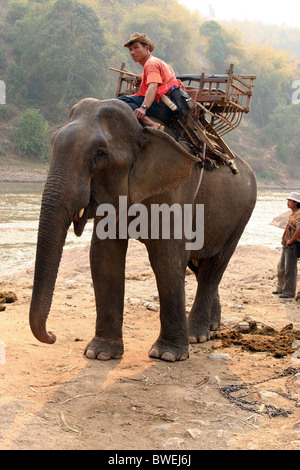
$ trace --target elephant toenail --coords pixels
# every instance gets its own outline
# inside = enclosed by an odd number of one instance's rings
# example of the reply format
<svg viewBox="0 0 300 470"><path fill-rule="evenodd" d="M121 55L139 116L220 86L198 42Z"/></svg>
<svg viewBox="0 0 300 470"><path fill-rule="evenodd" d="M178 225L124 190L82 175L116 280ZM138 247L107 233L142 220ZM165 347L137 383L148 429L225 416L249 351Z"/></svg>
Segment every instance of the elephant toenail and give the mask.
<svg viewBox="0 0 300 470"><path fill-rule="evenodd" d="M199 338L199 343L203 343L207 341L208 339L209 338L205 335L201 335Z"/></svg>
<svg viewBox="0 0 300 470"><path fill-rule="evenodd" d="M161 355L161 359L169 362L175 362L175 355L169 352L166 352Z"/></svg>
<svg viewBox="0 0 300 470"><path fill-rule="evenodd" d="M97 359L100 360L104 361L109 360L111 356L108 354L104 352L100 352L97 356Z"/></svg>
<svg viewBox="0 0 300 470"><path fill-rule="evenodd" d="M149 355L151 357L155 358L159 358L160 356L160 354L158 350L154 348L150 350Z"/></svg>
<svg viewBox="0 0 300 470"><path fill-rule="evenodd" d="M95 357L95 354L93 350L87 350L86 353L86 357L91 359L95 359L96 355Z"/></svg>
<svg viewBox="0 0 300 470"><path fill-rule="evenodd" d="M181 356L180 357L178 360L183 361L188 359L189 358L189 354L187 353L188 354L184 354Z"/></svg>
<svg viewBox="0 0 300 470"><path fill-rule="evenodd" d="M194 344L196 344L198 342L196 337L194 336L189 336L189 343Z"/></svg>

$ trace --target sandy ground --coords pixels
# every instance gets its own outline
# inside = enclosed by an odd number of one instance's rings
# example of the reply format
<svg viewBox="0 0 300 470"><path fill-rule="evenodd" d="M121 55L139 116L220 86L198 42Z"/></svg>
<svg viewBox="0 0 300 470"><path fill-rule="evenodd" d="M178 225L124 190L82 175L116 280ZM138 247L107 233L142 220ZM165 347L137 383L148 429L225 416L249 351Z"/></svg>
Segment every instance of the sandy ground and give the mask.
<svg viewBox="0 0 300 470"><path fill-rule="evenodd" d="M48 325L58 338L54 345L40 344L32 335L27 323L33 276L33 268L9 278L0 284L1 291L12 291L16 293L18 301L5 304L6 309L0 313L0 339L5 345L5 359L0 355L0 450L39 449L158 450L162 451L177 450L300 449L300 411L297 400L300 396L300 349L300 345L282 357L276 357L271 347L264 350L248 348L242 341L225 345L220 336L206 343L190 346L190 357L186 362L170 363L148 358L147 352L159 333L159 311L155 278L151 270L145 248L138 241L131 241L127 259L124 329L125 354L122 359L105 362L87 359L82 355L86 344L94 335L95 313L93 292L89 270L88 247L65 250L61 264ZM296 334L300 327L300 301L292 300L285 301L270 293L276 285L276 267L280 251L254 246L240 246L236 251L223 278L220 290L223 313L222 331L235 331L244 326L243 321L256 322L256 333L263 324L278 330L292 324ZM251 383L232 396L249 402L245 410L221 393L221 388L233 384L238 385ZM196 285L194 275L188 270L186 280L186 296L187 312L192 306ZM269 405L276 408L275 416L270 418ZM281 371L292 370L291 376L280 376Z"/></svg>

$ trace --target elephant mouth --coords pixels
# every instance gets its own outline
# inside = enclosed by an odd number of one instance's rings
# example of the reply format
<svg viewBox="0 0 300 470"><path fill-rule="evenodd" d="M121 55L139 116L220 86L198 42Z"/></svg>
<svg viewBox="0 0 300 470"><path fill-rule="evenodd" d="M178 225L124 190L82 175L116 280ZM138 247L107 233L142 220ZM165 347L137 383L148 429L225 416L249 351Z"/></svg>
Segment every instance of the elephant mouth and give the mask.
<svg viewBox="0 0 300 470"><path fill-rule="evenodd" d="M73 224L74 232L77 237L81 236L84 230L86 224L88 220L94 218L96 214L96 202L91 199L88 205L77 212L74 219L73 220Z"/></svg>

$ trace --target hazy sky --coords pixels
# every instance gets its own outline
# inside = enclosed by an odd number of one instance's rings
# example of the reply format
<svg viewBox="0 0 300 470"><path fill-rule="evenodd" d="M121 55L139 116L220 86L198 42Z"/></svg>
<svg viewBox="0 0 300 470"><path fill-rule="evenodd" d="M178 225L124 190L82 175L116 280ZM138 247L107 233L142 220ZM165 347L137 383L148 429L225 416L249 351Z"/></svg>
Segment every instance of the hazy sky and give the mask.
<svg viewBox="0 0 300 470"><path fill-rule="evenodd" d="M278 24L280 25L285 24L289 26L300 27L300 0L273 1L267 0L252 0L248 1L240 0L179 0L180 3L192 10L197 10L204 16L209 16L212 11L215 13L215 19L226 20L235 19L242 20L257 20L266 23Z"/></svg>

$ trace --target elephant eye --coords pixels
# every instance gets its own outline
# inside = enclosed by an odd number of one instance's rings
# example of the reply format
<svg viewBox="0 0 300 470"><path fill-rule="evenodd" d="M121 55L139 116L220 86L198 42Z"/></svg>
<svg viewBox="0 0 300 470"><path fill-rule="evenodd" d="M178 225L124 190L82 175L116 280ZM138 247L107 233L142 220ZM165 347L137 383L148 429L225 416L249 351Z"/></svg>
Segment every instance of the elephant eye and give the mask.
<svg viewBox="0 0 300 470"><path fill-rule="evenodd" d="M99 170L108 164L107 152L101 148L97 150L93 157L91 161L91 169L92 173L93 173L98 170Z"/></svg>

